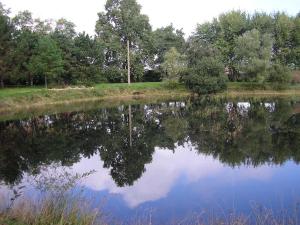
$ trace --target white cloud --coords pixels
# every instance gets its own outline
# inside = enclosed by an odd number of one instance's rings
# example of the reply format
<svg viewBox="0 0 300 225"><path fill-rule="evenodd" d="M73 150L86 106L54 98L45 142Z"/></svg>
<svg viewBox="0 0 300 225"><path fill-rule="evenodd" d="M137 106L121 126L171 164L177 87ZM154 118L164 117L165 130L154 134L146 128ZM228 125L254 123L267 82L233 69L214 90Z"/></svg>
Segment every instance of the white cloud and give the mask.
<svg viewBox="0 0 300 225"><path fill-rule="evenodd" d="M177 147L174 153L169 150L157 149L153 155L152 163L146 165L146 170L140 179L135 182L133 186L120 188L116 185L110 174L110 170L103 167L103 162L98 154L88 159L83 159L66 170L72 173L76 173L81 174L95 170L96 172L87 177L82 181L82 185L94 191L107 191L111 194L119 194L130 208L134 208L144 203L161 199L167 197L170 192L180 178L184 177L184 181L188 184L195 182L205 182L207 177L215 180L220 184L227 186L231 186L250 179L257 180L261 182L265 182L271 179L277 167L262 166L258 168L248 167L242 167L237 169L233 169L221 164L218 160L210 156L198 154L196 150L185 145L184 147ZM32 182L30 176L25 175L23 185L27 186L23 191L32 195L31 197L35 198L34 192L31 186ZM7 187L3 186L0 189L0 201L11 192ZM206 186L202 184L202 189L197 193L207 198L210 192L206 190ZM54 169L52 173L50 168L46 174L59 173L60 169Z"/></svg>
<svg viewBox="0 0 300 225"><path fill-rule="evenodd" d="M85 159L73 166L73 171L80 173L86 172L90 170L94 170L98 171L84 180L84 185L96 191L100 191L107 190L109 193L121 195L129 207L134 208L145 202L153 201L161 199L167 196L174 186L179 178L183 176L188 184L210 177L216 179L225 184L236 182L247 179L247 180L252 179L263 181L269 180L272 176L274 169L267 166L263 166L259 168L244 168L244 167L234 170L221 164L219 161L211 156L199 155L194 148L191 152L184 147L178 147L174 153L168 150L156 149L151 164L146 165L146 171L139 180L136 181L133 186L121 188L116 186L113 180L109 174L109 170L103 168L103 163L98 155L95 156L90 159ZM206 191L203 195L207 195Z"/></svg>

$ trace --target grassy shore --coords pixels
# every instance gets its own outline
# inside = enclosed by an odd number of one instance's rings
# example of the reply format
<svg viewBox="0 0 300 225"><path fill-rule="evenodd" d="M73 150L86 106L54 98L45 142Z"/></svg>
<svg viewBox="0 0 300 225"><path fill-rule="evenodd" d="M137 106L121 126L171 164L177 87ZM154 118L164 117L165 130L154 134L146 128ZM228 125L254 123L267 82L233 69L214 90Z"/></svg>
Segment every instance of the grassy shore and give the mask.
<svg viewBox="0 0 300 225"><path fill-rule="evenodd" d="M99 101L101 101L101 105L113 105L128 102L145 101L167 100L174 99L178 99L190 96L191 93L185 89L184 85L180 84L171 85L166 83L156 82L147 82L145 83L134 83L130 85L126 84L98 84L93 87L83 88L85 87L78 87L60 88L46 89L42 87L8 88L0 89L0 115L2 119L8 115L14 115L26 112L35 112L39 111L46 112L50 108L56 107L57 108L68 109L73 107L71 106L84 106L84 109L94 103L99 105ZM225 92L218 95L227 97L246 96L300 96L300 85L291 85L282 90L276 90L270 85L260 85L253 83L228 83L228 90Z"/></svg>
<svg viewBox="0 0 300 225"><path fill-rule="evenodd" d="M151 217L156 215L149 214L149 216L142 215L139 219L139 215L136 215L136 219L130 222L113 219L112 215L108 216L104 214L101 214L101 210L98 208L86 210L90 207L87 202L81 202L85 199L76 199L68 200L64 198L54 199L48 198L41 201L37 204L35 204L29 200L22 202L5 212L0 213L0 224L3 225L97 225L120 224L145 225L153 225ZM178 221L171 221L173 225L187 224L210 225L293 225L298 224L298 215L283 209L278 212L275 212L271 209L260 206L253 206L250 214L248 215L235 213L230 213L219 216L215 215L208 210L205 214L204 210L198 214L190 215L183 219Z"/></svg>
<svg viewBox="0 0 300 225"><path fill-rule="evenodd" d="M79 103L98 100L106 100L110 101L113 100L141 98L147 98L151 97L155 98L160 97L175 97L186 96L190 93L181 85L176 85L171 87L164 83L152 83L135 83L130 85L126 84L99 84L89 88L73 87L61 89L58 88L54 89L44 89L43 87L25 88L10 88L0 89L0 115L14 111L42 107L46 105L55 105L75 103Z"/></svg>

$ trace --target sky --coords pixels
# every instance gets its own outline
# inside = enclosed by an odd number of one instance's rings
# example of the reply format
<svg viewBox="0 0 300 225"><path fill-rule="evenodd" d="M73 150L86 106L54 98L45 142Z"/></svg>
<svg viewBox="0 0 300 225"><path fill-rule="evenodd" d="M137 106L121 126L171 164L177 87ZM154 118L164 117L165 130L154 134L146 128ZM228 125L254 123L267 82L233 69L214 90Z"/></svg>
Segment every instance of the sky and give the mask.
<svg viewBox="0 0 300 225"><path fill-rule="evenodd" d="M197 24L212 20L215 17L224 12L234 9L238 9L253 13L255 10L269 12L280 11L284 11L290 15L296 15L300 10L300 0L183 0L137 0L142 7L142 13L148 15L153 29L168 25L172 23L178 29L183 29L187 36L193 32ZM77 31L85 31L92 35L94 34L94 29L97 18L97 13L103 11L106 0L21 0L0 0L6 7L11 9L13 15L22 10L28 10L32 12L34 17L38 17L42 19L54 19L65 18L76 24Z"/></svg>

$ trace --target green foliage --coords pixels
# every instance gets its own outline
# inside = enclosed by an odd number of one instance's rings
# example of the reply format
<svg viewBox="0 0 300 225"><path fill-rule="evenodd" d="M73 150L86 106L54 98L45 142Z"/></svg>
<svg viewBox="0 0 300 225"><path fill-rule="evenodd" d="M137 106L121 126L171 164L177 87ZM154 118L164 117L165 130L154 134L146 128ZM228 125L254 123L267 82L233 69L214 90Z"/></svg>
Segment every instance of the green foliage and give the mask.
<svg viewBox="0 0 300 225"><path fill-rule="evenodd" d="M295 69L299 68L299 33L300 29L299 22L299 17L291 17L284 13L279 13L267 14L263 12L256 12L251 15L240 11L233 11L223 14L211 22L198 25L196 31L191 38L197 38L219 49L221 53L228 77L231 81L264 82L268 79L270 70L269 69L273 62L278 62L283 65Z"/></svg>
<svg viewBox="0 0 300 225"><path fill-rule="evenodd" d="M162 73L160 71L156 70L146 70L143 77L143 81L146 82L157 82L162 81L163 77L162 78Z"/></svg>
<svg viewBox="0 0 300 225"><path fill-rule="evenodd" d="M113 66L109 66L111 67L107 67L104 71L105 77L108 82L115 83L119 83L126 82L126 80L124 74L126 74L126 70L124 69L120 69L119 67Z"/></svg>
<svg viewBox="0 0 300 225"><path fill-rule="evenodd" d="M80 33L79 35L74 38L74 49L73 53L75 58L76 63L74 66L72 76L73 80L72 83L85 83L92 82L97 83L106 80L102 74L100 65L102 65L104 60L102 53L102 48L97 41L88 35L84 33Z"/></svg>
<svg viewBox="0 0 300 225"><path fill-rule="evenodd" d="M152 37L153 35L153 42L152 44L154 48L155 56L156 54L155 64L158 65L162 64L164 61L164 57L167 51L168 51L172 48L176 48L177 51L181 54L183 54L185 49L184 50L185 44L184 34L181 30L177 30L173 27L172 23L171 25L157 29L153 32Z"/></svg>
<svg viewBox="0 0 300 225"><path fill-rule="evenodd" d="M226 89L226 85L224 75L224 66L221 60L221 55L219 51L214 47L208 44L202 40L192 39L189 42L189 47L187 52L188 64L189 69L187 73L184 78L187 87L195 93L200 94L206 94L215 93L222 90Z"/></svg>
<svg viewBox="0 0 300 225"><path fill-rule="evenodd" d="M45 77L46 86L47 84L47 78L51 81L56 81L57 83L61 83L62 81L60 75L63 71L63 62L62 55L61 51L56 44L55 41L48 37L43 37L39 39L37 48L36 49L35 54L32 56L28 66L30 73L37 75L35 76L40 76Z"/></svg>
<svg viewBox="0 0 300 225"><path fill-rule="evenodd" d="M272 51L272 42L271 35L267 34L261 35L259 31L255 29L245 32L242 36L238 37L236 41L236 46L234 50L236 57L236 67L240 75L240 80L250 81L254 81L262 83L267 79L267 71L270 66L270 63Z"/></svg>
<svg viewBox="0 0 300 225"><path fill-rule="evenodd" d="M105 11L98 14L98 19L96 26L97 40L104 46L105 58L105 64L107 67L112 67L114 71L122 71L127 69L127 42L129 40L131 64L132 64L131 73L133 80L141 80L141 76L143 75L143 70L141 73L141 68L146 62L150 60L149 51L144 47L148 45L151 29L148 17L145 15L141 14L141 6L134 0L124 0L120 1L112 0L107 0L105 7ZM111 79L114 75L109 73L109 80L127 80L127 74L120 72L118 75L118 79L115 78ZM112 70L109 68L106 71Z"/></svg>
<svg viewBox="0 0 300 225"><path fill-rule="evenodd" d="M186 85L191 91L200 95L204 94L208 94L217 93L217 92L222 91L226 89L226 83L224 78L216 77L204 76L201 74L189 74L185 81Z"/></svg>
<svg viewBox="0 0 300 225"><path fill-rule="evenodd" d="M268 81L283 85L283 84L287 84L290 83L291 79L291 71L286 66L276 63L272 65L269 70L269 74Z"/></svg>
<svg viewBox="0 0 300 225"><path fill-rule="evenodd" d="M186 64L183 56L178 52L176 48L172 47L170 50L165 53L164 57L164 61L161 66L163 70L165 75L165 79L172 80L177 80L178 82L180 74L185 70L186 70Z"/></svg>
<svg viewBox="0 0 300 225"><path fill-rule="evenodd" d="M279 13L279 12L274 15L274 27L273 29L274 43L273 47L274 55L275 60L280 62L280 63L284 65L288 65L289 64L288 59L288 55L289 55L292 48L291 47L291 43L293 26L294 26L292 18L287 15L284 13Z"/></svg>
<svg viewBox="0 0 300 225"><path fill-rule="evenodd" d="M4 9L2 4L0 2L0 86L4 88L4 79L8 79L9 78L8 74L10 69L12 65L10 65L11 58L10 51L11 53L12 37L13 27L11 23L10 19L8 16L9 11Z"/></svg>
<svg viewBox="0 0 300 225"><path fill-rule="evenodd" d="M99 13L95 28L96 36L92 37L84 33L76 33L75 24L63 18L59 19L53 25L51 21L32 17L32 13L28 11L21 11L11 18L7 9L0 2L0 82L2 87L5 83L9 85L40 85L44 83L43 74L50 68L41 68L50 63L41 63L37 60L40 50L40 39L52 39L55 43L54 52L61 56L61 60L57 58L56 62L61 61L63 69L50 74L53 85L68 85L89 84L101 82L126 82L128 62L127 55L127 42L129 42L129 49L131 80L136 82L145 81L159 81L163 79L172 79L183 78L183 73L208 74L216 74L212 65L223 63L228 77L230 81L266 82L270 75L270 66L276 62L291 69L300 69L300 19L299 15L293 17L281 12L270 14L262 12L255 12L251 14L238 10L224 13L210 22L199 24L189 40L197 40L211 48L218 50L217 60L208 57L207 61L201 57L200 63L191 62L189 72L185 69L183 56L189 55L190 60L193 54L189 50L182 29L177 29L172 25L152 30L148 17L142 13L142 7L134 0L107 0L104 11ZM197 44L193 45L197 50ZM33 65L36 61L37 65Z"/></svg>

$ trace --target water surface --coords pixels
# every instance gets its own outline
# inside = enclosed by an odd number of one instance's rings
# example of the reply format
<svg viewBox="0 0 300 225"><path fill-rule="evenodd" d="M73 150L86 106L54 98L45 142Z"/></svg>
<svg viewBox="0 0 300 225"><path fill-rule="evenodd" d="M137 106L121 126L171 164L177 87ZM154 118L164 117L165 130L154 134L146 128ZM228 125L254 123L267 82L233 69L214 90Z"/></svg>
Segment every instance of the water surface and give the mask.
<svg viewBox="0 0 300 225"><path fill-rule="evenodd" d="M151 104L122 105L111 108L98 108L87 111L69 112L0 122L0 180L2 184L0 191L4 196L12 193L11 188L26 185L25 195L32 197L38 188L32 184L41 174L56 175L63 171L73 174L89 174L77 184L84 188L84 196L91 197L93 205L101 204L103 211L110 215L108 221L125 221L129 223L142 218L155 224L192 223L201 218L206 219L215 215L223 217L234 214L252 215L263 207L273 210L275 214L286 213L298 216L297 206L300 201L300 102L292 99L242 99L237 100L219 99L204 99L166 102Z"/></svg>

